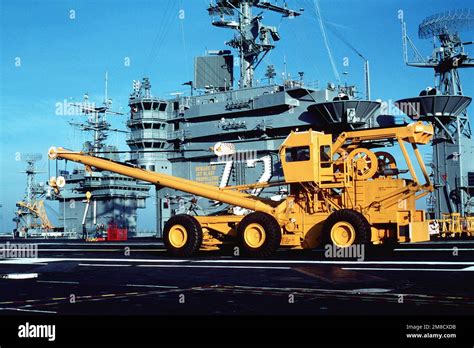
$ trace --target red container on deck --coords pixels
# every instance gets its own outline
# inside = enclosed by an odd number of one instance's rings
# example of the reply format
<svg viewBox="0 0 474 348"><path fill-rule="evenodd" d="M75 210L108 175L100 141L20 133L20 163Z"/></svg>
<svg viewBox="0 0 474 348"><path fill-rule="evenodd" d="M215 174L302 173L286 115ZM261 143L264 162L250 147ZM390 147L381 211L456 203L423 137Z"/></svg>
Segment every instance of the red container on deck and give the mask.
<svg viewBox="0 0 474 348"><path fill-rule="evenodd" d="M109 224L107 231L107 240L110 241L126 241L127 239L127 232L128 232L126 228L120 228L115 224Z"/></svg>

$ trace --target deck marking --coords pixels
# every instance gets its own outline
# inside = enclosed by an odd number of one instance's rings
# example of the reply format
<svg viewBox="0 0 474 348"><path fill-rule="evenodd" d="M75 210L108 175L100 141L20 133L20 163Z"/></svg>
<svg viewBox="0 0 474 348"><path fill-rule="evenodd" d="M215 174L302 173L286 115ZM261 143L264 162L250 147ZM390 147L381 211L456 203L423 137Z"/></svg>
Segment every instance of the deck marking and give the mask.
<svg viewBox="0 0 474 348"><path fill-rule="evenodd" d="M49 280L38 280L37 283L44 283L61 284L80 284L79 282L73 281L57 281L53 280L47 281Z"/></svg>
<svg viewBox="0 0 474 348"><path fill-rule="evenodd" d="M112 252L110 251L118 252L122 252L124 251L123 247L122 249L110 249L106 248L102 249L70 249L67 248L63 249L39 249L37 250L43 252L54 251L58 251L65 252L70 251L79 252L83 251L84 252ZM154 251L152 252L161 251L166 251L166 249L134 249L130 246L130 251L140 252L147 251ZM124 248L126 247L128 246L124 246Z"/></svg>
<svg viewBox="0 0 474 348"><path fill-rule="evenodd" d="M37 264L41 262L66 262L70 261L73 262L77 261L92 262L105 262L103 261L112 262L151 262L149 263L158 262L168 263L189 262L193 260L181 259L138 259L116 258L71 258L59 257L57 258L34 258L12 259L8 259L0 260L0 264Z"/></svg>
<svg viewBox="0 0 474 348"><path fill-rule="evenodd" d="M21 280L24 279L33 279L38 278L38 273L11 273L13 274L8 274L0 275L0 278L5 279Z"/></svg>
<svg viewBox="0 0 474 348"><path fill-rule="evenodd" d="M445 272L449 272L470 271L474 271L474 265L469 267L458 269L447 269L439 268L441 269L431 268L425 268L427 269L419 268L378 268L374 267L374 268L370 267L364 268L366 267L344 267L341 269L346 270L364 270L371 271L369 270L378 271L424 271Z"/></svg>
<svg viewBox="0 0 474 348"><path fill-rule="evenodd" d="M177 289L179 287L175 286L167 286L157 285L139 284L126 284L127 287L143 287L156 288L160 288Z"/></svg>
<svg viewBox="0 0 474 348"><path fill-rule="evenodd" d="M37 264L40 262L79 262L83 263L92 262L99 262L106 266L107 262L132 263L161 264L176 263L180 264L185 263L189 265L194 264L240 264L252 264L256 265L260 264L267 265L277 264L290 265L294 264L297 265L319 265L373 265L447 265L470 266L474 266L474 262L457 261L358 261L322 260L272 260L224 259L138 259L116 258L70 258L58 257L60 258L16 259L0 260L0 264Z"/></svg>
<svg viewBox="0 0 474 348"><path fill-rule="evenodd" d="M146 267L167 268L202 268L207 269L211 268L226 269L273 269L286 270L290 270L293 268L289 267L276 267L272 266L268 267L262 266L228 266L196 265L139 265L136 267Z"/></svg>
<svg viewBox="0 0 474 348"><path fill-rule="evenodd" d="M462 251L474 251L474 248L460 248L456 246L454 246L450 248L419 248L417 249L413 248L407 249L394 249L394 251L455 251L453 250Z"/></svg>
<svg viewBox="0 0 474 348"><path fill-rule="evenodd" d="M0 310L10 310L26 312L46 313L51 314L57 314L57 312L55 311L37 310L30 309L18 308L0 308Z"/></svg>
<svg viewBox="0 0 474 348"><path fill-rule="evenodd" d="M191 263L243 263L266 264L339 264L343 265L348 264L360 264L367 265L373 264L375 265L384 264L391 265L389 264L400 265L463 265L474 266L474 262L465 262L443 261L332 261L322 260L318 261L308 260L195 260Z"/></svg>
<svg viewBox="0 0 474 348"><path fill-rule="evenodd" d="M123 264L105 264L107 263L101 264L91 264L79 263L78 266L98 267L130 267L133 265Z"/></svg>

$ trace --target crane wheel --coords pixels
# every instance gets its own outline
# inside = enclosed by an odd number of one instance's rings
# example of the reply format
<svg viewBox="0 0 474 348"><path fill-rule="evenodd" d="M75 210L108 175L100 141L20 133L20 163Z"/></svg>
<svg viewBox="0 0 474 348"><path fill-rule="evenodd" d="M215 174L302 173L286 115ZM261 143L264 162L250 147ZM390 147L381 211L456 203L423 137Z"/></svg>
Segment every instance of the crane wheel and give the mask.
<svg viewBox="0 0 474 348"><path fill-rule="evenodd" d="M245 255L256 258L263 258L268 257L274 254L280 245L281 239L281 229L275 218L266 213L258 212L253 212L244 217L237 227L237 230L241 247Z"/></svg>
<svg viewBox="0 0 474 348"><path fill-rule="evenodd" d="M167 221L164 228L163 239L166 249L173 255L179 257L189 257L198 251L202 243L202 228L198 221L192 216L185 214L180 214L172 217Z"/></svg>
<svg viewBox="0 0 474 348"><path fill-rule="evenodd" d="M378 162L377 158L373 152L367 149L363 148L357 148L349 153L346 160L353 169L357 180L366 180L372 178L376 174L378 166Z"/></svg>
<svg viewBox="0 0 474 348"><path fill-rule="evenodd" d="M370 243L371 239L371 229L369 224L365 217L360 213L354 210L348 209L341 209L331 214L326 221L323 228L323 235L327 244L332 244L338 247L347 247L356 244L361 244L366 245Z"/></svg>

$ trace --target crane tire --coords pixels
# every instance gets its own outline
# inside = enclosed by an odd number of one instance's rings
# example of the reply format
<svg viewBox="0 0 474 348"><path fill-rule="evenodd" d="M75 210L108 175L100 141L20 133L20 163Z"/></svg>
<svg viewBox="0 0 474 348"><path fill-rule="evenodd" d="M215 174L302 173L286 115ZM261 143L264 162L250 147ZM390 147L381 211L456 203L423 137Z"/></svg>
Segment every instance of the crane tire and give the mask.
<svg viewBox="0 0 474 348"><path fill-rule="evenodd" d="M245 216L238 225L237 229L240 246L244 255L255 258L264 258L272 256L280 246L281 240L281 229L276 219L267 213L259 212L254 212Z"/></svg>
<svg viewBox="0 0 474 348"><path fill-rule="evenodd" d="M371 228L366 218L360 213L351 209L341 209L332 213L326 220L323 227L323 236L325 243L323 244L331 244L340 247L345 247L356 244L369 245L371 240Z"/></svg>
<svg viewBox="0 0 474 348"><path fill-rule="evenodd" d="M193 216L185 214L180 214L172 217L167 221L164 228L163 239L167 251L174 256L181 257L189 257L196 253L201 247L203 235L201 225Z"/></svg>

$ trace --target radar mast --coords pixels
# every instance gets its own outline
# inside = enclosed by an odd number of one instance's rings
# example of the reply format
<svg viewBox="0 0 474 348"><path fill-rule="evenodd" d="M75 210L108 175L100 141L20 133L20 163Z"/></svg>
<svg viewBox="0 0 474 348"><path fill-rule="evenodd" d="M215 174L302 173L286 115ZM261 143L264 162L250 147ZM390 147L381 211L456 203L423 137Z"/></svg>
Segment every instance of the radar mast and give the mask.
<svg viewBox="0 0 474 348"><path fill-rule="evenodd" d="M211 3L208 9L209 15L213 17L213 25L219 27L234 29L237 33L232 40L226 42L227 45L238 50L239 54L240 77L239 82L240 88L253 87L254 72L255 68L259 65L263 58L275 47L274 42L280 40L280 36L276 27L266 25L262 24L263 15L263 11L254 16L252 13L253 7L282 14L283 17L293 18L300 15L300 12L286 8L286 4L282 7L265 1L253 0L217 0L215 3Z"/></svg>
<svg viewBox="0 0 474 348"><path fill-rule="evenodd" d="M429 87L420 93L420 97L402 100L399 102L408 102L422 111L409 116L422 117L432 122L435 127L435 134L433 140L433 170L435 194L429 205L429 209L434 217L440 218L445 214L458 213L462 216L474 214L474 204L471 192L474 187L474 182L468 178L473 175L474 171L469 168L470 153L469 149L472 145L472 136L467 109L472 98L463 95L459 69L474 67L474 60L465 51L465 47L473 42L463 42L460 37L459 32L474 29L474 9L469 9L445 11L428 17L421 22L418 29L418 35L420 39L431 39L433 43L432 55L427 58L423 57L407 34L406 25L401 15L404 63L409 66L433 69L435 74L435 84L434 88ZM414 58L410 62L408 56L408 46L414 54Z"/></svg>

